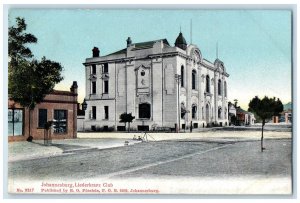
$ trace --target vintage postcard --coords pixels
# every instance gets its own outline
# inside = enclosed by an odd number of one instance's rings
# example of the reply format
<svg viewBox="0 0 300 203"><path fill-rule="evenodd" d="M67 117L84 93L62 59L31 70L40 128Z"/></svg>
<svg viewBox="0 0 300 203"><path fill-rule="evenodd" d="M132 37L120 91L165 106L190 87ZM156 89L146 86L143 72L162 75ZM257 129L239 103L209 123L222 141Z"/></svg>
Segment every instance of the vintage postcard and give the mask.
<svg viewBox="0 0 300 203"><path fill-rule="evenodd" d="M175 8L171 9L85 8L18 8L11 6L8 10L7 32L8 36L8 102L7 128L8 132L8 167L7 188L10 195L31 194L137 195L175 194L220 195L283 195L287 197L293 194L293 139L292 130L293 120L292 81L293 59L293 9L219 9L207 8L185 9Z"/></svg>

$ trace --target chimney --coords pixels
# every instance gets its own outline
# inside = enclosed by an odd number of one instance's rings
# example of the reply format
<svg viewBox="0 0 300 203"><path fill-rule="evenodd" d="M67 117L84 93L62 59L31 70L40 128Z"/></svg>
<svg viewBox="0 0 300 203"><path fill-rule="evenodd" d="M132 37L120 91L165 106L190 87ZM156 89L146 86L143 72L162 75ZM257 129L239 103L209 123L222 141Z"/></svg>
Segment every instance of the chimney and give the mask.
<svg viewBox="0 0 300 203"><path fill-rule="evenodd" d="M128 37L127 41L126 39L127 43L127 47L131 46L132 42L132 41L130 37Z"/></svg>
<svg viewBox="0 0 300 203"><path fill-rule="evenodd" d="M78 92L78 88L77 81L73 81L73 83L70 89L71 92L77 94Z"/></svg>
<svg viewBox="0 0 300 203"><path fill-rule="evenodd" d="M100 56L100 52L98 48L96 47L94 47L92 51L93 53L93 57L99 57Z"/></svg>

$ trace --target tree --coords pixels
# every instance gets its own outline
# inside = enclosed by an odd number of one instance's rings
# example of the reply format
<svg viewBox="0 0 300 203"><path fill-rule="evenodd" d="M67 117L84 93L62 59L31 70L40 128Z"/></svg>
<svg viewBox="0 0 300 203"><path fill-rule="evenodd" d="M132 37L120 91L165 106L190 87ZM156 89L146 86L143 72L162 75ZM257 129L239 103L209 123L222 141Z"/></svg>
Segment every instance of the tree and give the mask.
<svg viewBox="0 0 300 203"><path fill-rule="evenodd" d="M237 107L238 100L236 99L234 99L234 107L237 108L238 106Z"/></svg>
<svg viewBox="0 0 300 203"><path fill-rule="evenodd" d="M31 121L31 110L33 110L35 106L43 100L46 95L52 92L55 85L60 82L63 78L61 75L63 68L59 63L49 60L44 57L40 61L33 59L33 55L30 49L26 45L29 43L36 43L37 39L33 34L24 33L27 26L23 18L16 18L16 27L13 26L9 28L8 51L10 59L8 69L8 91L10 98L19 103L23 106L29 109L29 141L32 140L30 125Z"/></svg>
<svg viewBox="0 0 300 203"><path fill-rule="evenodd" d="M27 26L24 19L17 16L16 21L17 27L11 26L8 31L9 38L8 41L8 53L11 61L10 62L14 67L19 60L29 59L33 57L33 55L31 51L26 45L26 44L31 43L37 43L37 38L33 35L29 33L24 33L24 30L25 32Z"/></svg>
<svg viewBox="0 0 300 203"><path fill-rule="evenodd" d="M127 113L125 112L121 114L120 117L120 122L121 122L125 123L125 127L126 129L126 124L127 122L128 124L128 133L130 130L130 124L135 118L136 117L132 116L132 113Z"/></svg>
<svg viewBox="0 0 300 203"><path fill-rule="evenodd" d="M283 106L282 103L279 98L277 100L275 97L271 98L268 98L266 95L262 100L256 96L250 102L248 111L255 113L256 115L262 119L262 126L261 145L261 151L263 152L264 149L263 144L263 134L264 126L267 120L272 118L272 116L278 116L280 112L284 111L283 110Z"/></svg>

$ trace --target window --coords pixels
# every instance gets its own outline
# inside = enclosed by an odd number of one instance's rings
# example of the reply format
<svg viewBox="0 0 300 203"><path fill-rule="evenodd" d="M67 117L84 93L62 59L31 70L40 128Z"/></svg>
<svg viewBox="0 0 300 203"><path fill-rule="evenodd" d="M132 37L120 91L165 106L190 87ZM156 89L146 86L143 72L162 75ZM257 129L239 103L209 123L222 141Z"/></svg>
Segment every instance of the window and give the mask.
<svg viewBox="0 0 300 203"><path fill-rule="evenodd" d="M218 109L218 118L221 119L222 108L220 106Z"/></svg>
<svg viewBox="0 0 300 203"><path fill-rule="evenodd" d="M92 74L95 75L96 73L96 65L94 63L92 66Z"/></svg>
<svg viewBox="0 0 300 203"><path fill-rule="evenodd" d="M197 107L198 106L194 105L192 107L192 119L196 119Z"/></svg>
<svg viewBox="0 0 300 203"><path fill-rule="evenodd" d="M38 118L38 127L40 128L44 128L46 123L47 123L47 109L39 109Z"/></svg>
<svg viewBox="0 0 300 203"><path fill-rule="evenodd" d="M194 89L195 91L196 87L196 70L193 70L192 73L192 89Z"/></svg>
<svg viewBox="0 0 300 203"><path fill-rule="evenodd" d="M148 120L151 116L151 114L150 110L151 112L150 104L146 103L141 103L143 104L139 104L139 118L148 118Z"/></svg>
<svg viewBox="0 0 300 203"><path fill-rule="evenodd" d="M221 83L221 79L219 79L218 82L218 95L222 95Z"/></svg>
<svg viewBox="0 0 300 203"><path fill-rule="evenodd" d="M141 76L145 76L145 71L143 71L145 70L141 71Z"/></svg>
<svg viewBox="0 0 300 203"><path fill-rule="evenodd" d="M10 109L12 108L8 109L8 135L17 136L22 136L23 134L23 109Z"/></svg>
<svg viewBox="0 0 300 203"><path fill-rule="evenodd" d="M104 106L104 119L109 119L109 107L108 106Z"/></svg>
<svg viewBox="0 0 300 203"><path fill-rule="evenodd" d="M96 119L96 106L92 106L92 114L91 118L94 119Z"/></svg>
<svg viewBox="0 0 300 203"><path fill-rule="evenodd" d="M108 80L105 80L104 83L104 93L107 94L109 90L108 84Z"/></svg>
<svg viewBox="0 0 300 203"><path fill-rule="evenodd" d="M206 92L209 93L210 93L210 78L208 74L206 77Z"/></svg>
<svg viewBox="0 0 300 203"><path fill-rule="evenodd" d="M181 87L184 87L184 67L182 64L181 69Z"/></svg>
<svg viewBox="0 0 300 203"><path fill-rule="evenodd" d="M181 103L181 118L184 119L185 117L185 115L187 111L186 112L186 108L184 104L185 103Z"/></svg>
<svg viewBox="0 0 300 203"><path fill-rule="evenodd" d="M224 83L224 96L227 97L227 84L225 80Z"/></svg>
<svg viewBox="0 0 300 203"><path fill-rule="evenodd" d="M66 133L67 131L67 110L54 110L54 133Z"/></svg>
<svg viewBox="0 0 300 203"><path fill-rule="evenodd" d="M103 73L108 73L108 63L105 63L103 66Z"/></svg>
<svg viewBox="0 0 300 203"><path fill-rule="evenodd" d="M92 94L96 94L96 81L93 81L92 84Z"/></svg>

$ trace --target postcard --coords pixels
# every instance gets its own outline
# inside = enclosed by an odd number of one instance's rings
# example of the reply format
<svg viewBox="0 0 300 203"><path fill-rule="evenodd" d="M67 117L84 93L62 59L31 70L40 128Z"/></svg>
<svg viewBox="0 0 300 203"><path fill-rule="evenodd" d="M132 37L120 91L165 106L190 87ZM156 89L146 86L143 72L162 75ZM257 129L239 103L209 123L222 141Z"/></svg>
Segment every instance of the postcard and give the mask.
<svg viewBox="0 0 300 203"><path fill-rule="evenodd" d="M292 82L293 60L293 9L252 9L176 8L172 9L86 8L21 8L12 6L8 11L8 116L7 120L8 138L8 191L10 195L31 194L138 195L176 194L195 195L283 195L287 197L293 194L293 138L292 131L293 119Z"/></svg>

